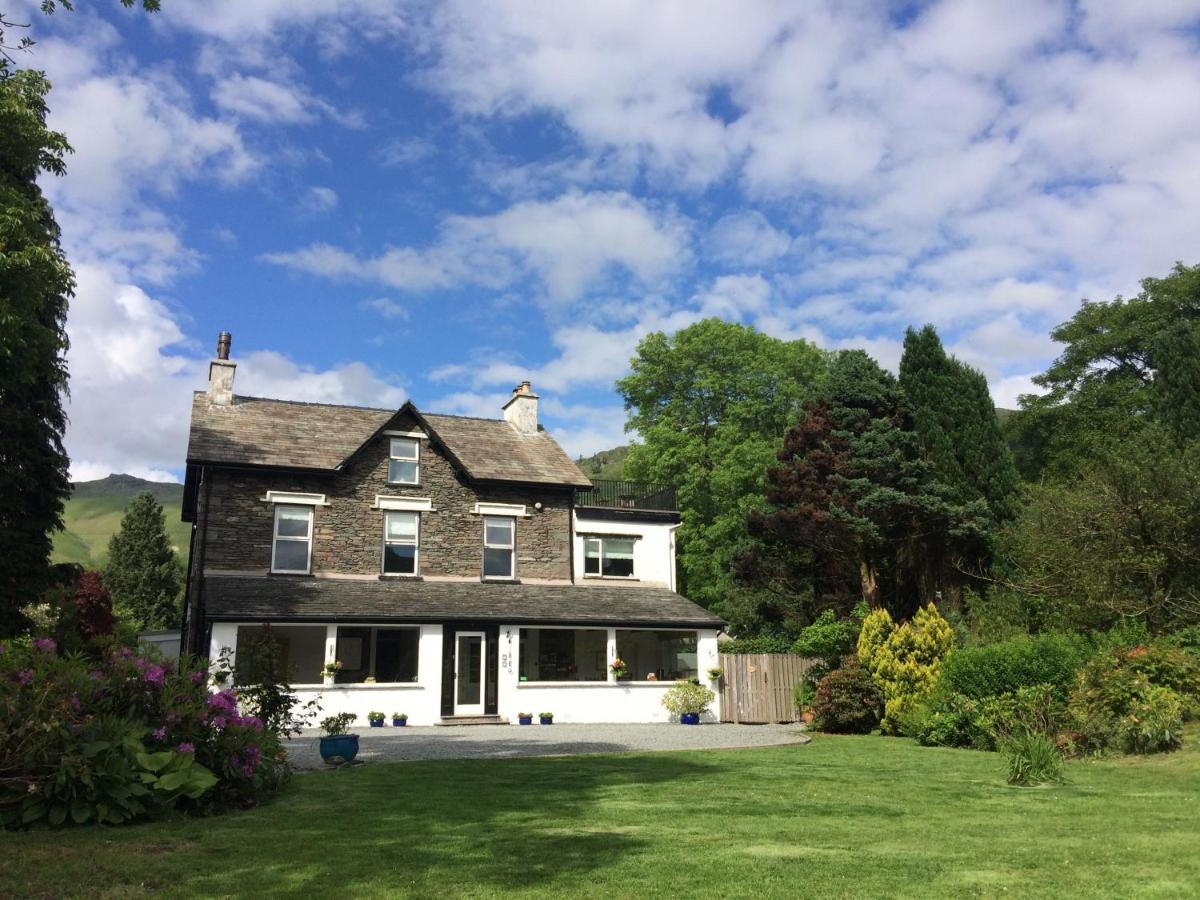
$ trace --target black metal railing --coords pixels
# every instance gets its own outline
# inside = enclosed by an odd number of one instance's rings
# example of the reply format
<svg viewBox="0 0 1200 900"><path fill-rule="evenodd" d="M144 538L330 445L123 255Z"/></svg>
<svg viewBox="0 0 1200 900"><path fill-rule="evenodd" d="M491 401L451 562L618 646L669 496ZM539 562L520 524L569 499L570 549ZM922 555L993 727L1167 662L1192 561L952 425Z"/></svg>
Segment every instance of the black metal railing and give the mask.
<svg viewBox="0 0 1200 900"><path fill-rule="evenodd" d="M673 486L661 485L652 483L602 479L593 479L592 489L578 489L576 493L576 505L582 506L667 511L677 511L676 490Z"/></svg>

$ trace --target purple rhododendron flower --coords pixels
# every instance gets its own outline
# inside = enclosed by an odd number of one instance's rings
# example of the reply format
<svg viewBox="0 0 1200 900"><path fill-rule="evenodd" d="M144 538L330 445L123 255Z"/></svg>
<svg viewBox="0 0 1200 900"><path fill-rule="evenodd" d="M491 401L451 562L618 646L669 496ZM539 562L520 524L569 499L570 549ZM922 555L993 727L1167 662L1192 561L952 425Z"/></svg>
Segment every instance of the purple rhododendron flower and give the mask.
<svg viewBox="0 0 1200 900"><path fill-rule="evenodd" d="M225 713L233 715L237 715L237 699L236 695L232 690L226 689L209 696L207 701L208 707L212 710L218 710Z"/></svg>
<svg viewBox="0 0 1200 900"><path fill-rule="evenodd" d="M131 649L127 647L122 647L119 652L119 653L122 658L128 659L132 657L133 653Z"/></svg>
<svg viewBox="0 0 1200 900"><path fill-rule="evenodd" d="M165 681L165 671L163 667L158 665L151 665L143 672L143 680L148 684L158 687L162 687Z"/></svg>
<svg viewBox="0 0 1200 900"><path fill-rule="evenodd" d="M19 672L17 676L18 682L23 686L27 686L33 682L34 674L32 670L24 670Z"/></svg>
<svg viewBox="0 0 1200 900"><path fill-rule="evenodd" d="M204 673L200 671L197 671L190 674L190 681L194 684L202 684L205 678Z"/></svg>
<svg viewBox="0 0 1200 900"><path fill-rule="evenodd" d="M34 641L33 645L36 649L47 652L55 652L57 648L56 642L50 638L39 638Z"/></svg>
<svg viewBox="0 0 1200 900"><path fill-rule="evenodd" d="M177 745L176 750L181 753L190 754L195 752L195 748L193 744L189 742L182 742Z"/></svg>
<svg viewBox="0 0 1200 900"><path fill-rule="evenodd" d="M216 728L225 728L228 724L225 716L221 715L214 715L210 721L211 725Z"/></svg>
<svg viewBox="0 0 1200 900"><path fill-rule="evenodd" d="M165 740L167 728L163 726L153 731L152 735L156 740L161 741Z"/></svg>
<svg viewBox="0 0 1200 900"><path fill-rule="evenodd" d="M78 696L73 693L69 698L70 704L76 712L82 711L82 704Z"/></svg>

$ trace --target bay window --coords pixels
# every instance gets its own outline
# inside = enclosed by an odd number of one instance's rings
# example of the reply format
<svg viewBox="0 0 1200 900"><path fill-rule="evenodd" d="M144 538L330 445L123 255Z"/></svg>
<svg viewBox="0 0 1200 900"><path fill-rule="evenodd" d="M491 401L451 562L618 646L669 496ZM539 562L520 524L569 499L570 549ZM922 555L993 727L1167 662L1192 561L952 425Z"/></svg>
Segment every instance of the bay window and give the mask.
<svg viewBox="0 0 1200 900"><path fill-rule="evenodd" d="M520 632L519 653L519 677L521 682L602 682L607 680L607 630L590 629L522 628Z"/></svg>
<svg viewBox="0 0 1200 900"><path fill-rule="evenodd" d="M363 683L369 678L374 678L376 683L410 683L418 681L419 629L415 627L338 626L336 641L336 660L343 664L335 679L337 684Z"/></svg>

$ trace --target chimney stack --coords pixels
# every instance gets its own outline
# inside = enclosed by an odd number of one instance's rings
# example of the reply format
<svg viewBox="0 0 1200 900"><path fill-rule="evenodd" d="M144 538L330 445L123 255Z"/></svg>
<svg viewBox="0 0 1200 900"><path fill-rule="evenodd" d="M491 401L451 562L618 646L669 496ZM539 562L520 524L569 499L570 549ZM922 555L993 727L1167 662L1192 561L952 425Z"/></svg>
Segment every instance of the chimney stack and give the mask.
<svg viewBox="0 0 1200 900"><path fill-rule="evenodd" d="M537 414L538 396L532 392L530 381L526 380L513 389L512 396L503 407L504 417L509 424L522 434L533 435L538 432L538 419Z"/></svg>
<svg viewBox="0 0 1200 900"><path fill-rule="evenodd" d="M210 361L208 399L211 406L231 406L233 401L233 388L236 364L229 359L232 337L229 332L223 331L219 334L217 346L217 358Z"/></svg>

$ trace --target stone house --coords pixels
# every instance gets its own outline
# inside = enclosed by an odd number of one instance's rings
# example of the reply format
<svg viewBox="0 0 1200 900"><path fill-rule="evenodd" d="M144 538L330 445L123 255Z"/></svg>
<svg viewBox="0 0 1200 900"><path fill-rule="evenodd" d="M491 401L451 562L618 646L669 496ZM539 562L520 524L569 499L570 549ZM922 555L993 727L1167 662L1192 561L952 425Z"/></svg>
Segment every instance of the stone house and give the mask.
<svg viewBox="0 0 1200 900"><path fill-rule="evenodd" d="M591 483L537 420L538 398L526 381L516 388L496 420L433 414L406 403L398 410L293 402L234 395L228 334L222 334L207 390L194 394L182 517L193 525L183 640L186 648L216 658L227 649L243 675L254 672L253 648L267 625L282 649L290 680L303 698L318 697L325 713L405 713L412 724L515 720L518 712L552 711L561 722L667 722L660 697L675 679L706 676L717 663L717 634L724 621L675 592L675 531L679 522L672 489L624 482ZM627 665L619 678L611 666L617 658Z"/></svg>

